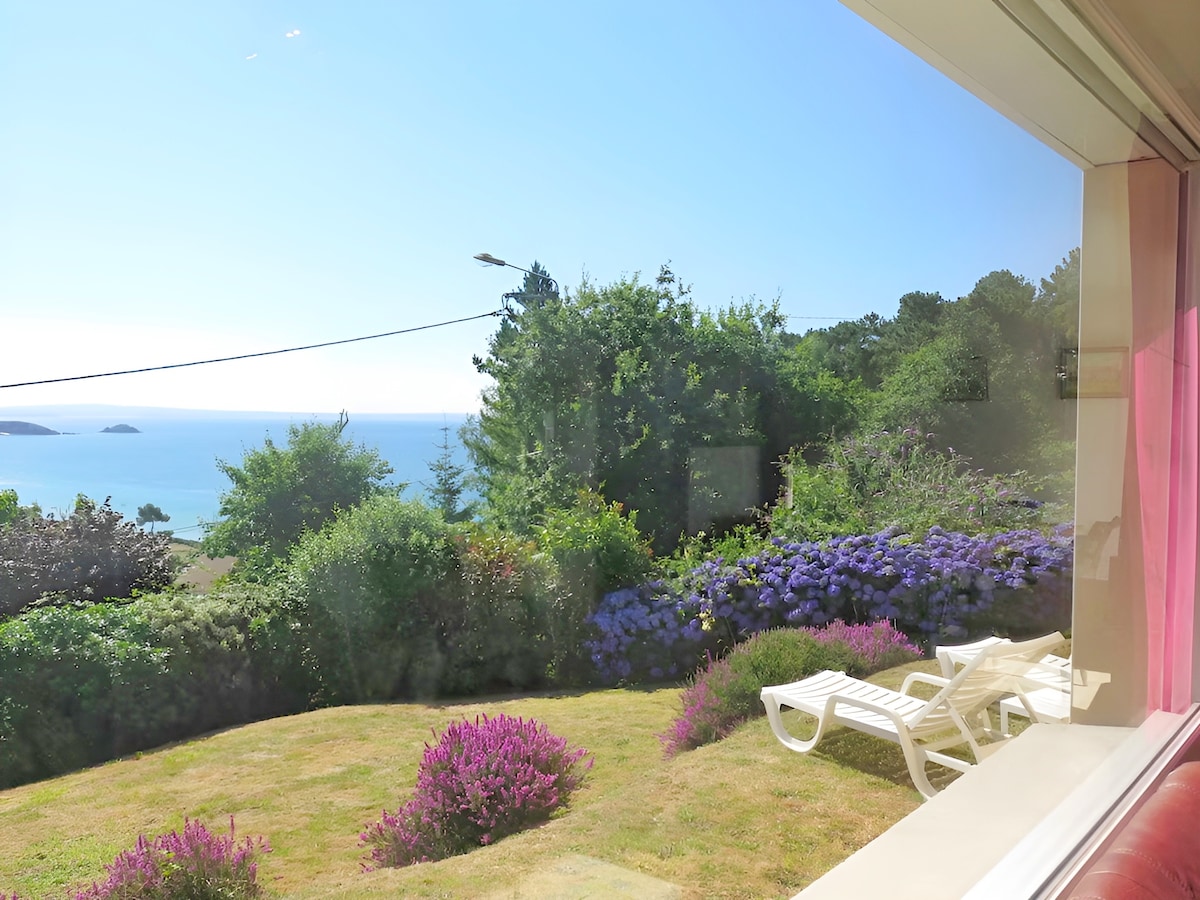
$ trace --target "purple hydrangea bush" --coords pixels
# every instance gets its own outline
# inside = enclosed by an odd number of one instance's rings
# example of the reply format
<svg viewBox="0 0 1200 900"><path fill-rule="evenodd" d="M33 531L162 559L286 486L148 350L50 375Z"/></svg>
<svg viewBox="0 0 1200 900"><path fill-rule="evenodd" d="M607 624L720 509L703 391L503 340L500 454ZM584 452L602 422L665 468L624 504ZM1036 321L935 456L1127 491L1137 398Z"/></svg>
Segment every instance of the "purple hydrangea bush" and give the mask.
<svg viewBox="0 0 1200 900"><path fill-rule="evenodd" d="M451 723L434 746L427 745L418 769L417 784L412 799L393 814L384 811L381 820L368 826L360 836L362 844L369 848L369 869L403 866L446 858L495 841L548 819L581 784L592 762L585 749L569 749L566 741L536 721L502 715L490 719L485 715L472 722Z"/></svg>
<svg viewBox="0 0 1200 900"><path fill-rule="evenodd" d="M107 866L108 878L76 893L75 900L215 900L238 900L261 897L265 892L257 880L258 856L271 851L263 837L236 840L232 816L228 835L214 834L197 820L186 820L182 834L173 830L152 840L140 835L134 849L123 851Z"/></svg>
<svg viewBox="0 0 1200 900"><path fill-rule="evenodd" d="M1072 538L1066 529L1047 535L1029 529L975 537L934 527L921 540L894 530L817 542L790 543L775 538L773 548L729 565L719 558L702 564L676 584L656 582L608 594L590 619L596 634L587 647L600 678L608 682L676 677L689 670L709 652L719 651L767 628L820 626L838 619L853 625L887 620L923 646L942 640L962 641L973 631L987 631L1005 623L1036 631L1067 605L1072 565Z"/></svg>

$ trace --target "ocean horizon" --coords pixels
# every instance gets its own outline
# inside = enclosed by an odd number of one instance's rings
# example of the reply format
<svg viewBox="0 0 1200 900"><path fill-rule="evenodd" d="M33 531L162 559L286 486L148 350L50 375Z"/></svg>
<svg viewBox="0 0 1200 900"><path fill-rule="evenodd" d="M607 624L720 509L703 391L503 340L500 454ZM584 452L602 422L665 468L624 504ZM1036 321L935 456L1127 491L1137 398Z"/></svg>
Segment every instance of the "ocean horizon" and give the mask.
<svg viewBox="0 0 1200 900"><path fill-rule="evenodd" d="M262 446L268 436L278 445L286 444L288 426L308 422L336 423L338 413L257 412L90 405L0 408L0 420L18 420L60 431L60 435L0 436L0 489L14 488L23 504L37 503L45 513L68 514L78 494L84 494L101 504L108 497L113 508L135 521L138 507L151 502L172 518L157 528L174 530L182 538L197 539L204 535L204 524L217 519L221 493L231 487L228 478L216 467L219 459L239 466L246 451ZM468 461L457 435L468 414L356 414L351 411L344 435L355 444L374 449L394 468L388 483L405 486L404 496L423 496L432 479L428 465L442 453L443 427L447 427L453 459L463 465ZM102 429L121 424L137 428L138 434L102 433Z"/></svg>

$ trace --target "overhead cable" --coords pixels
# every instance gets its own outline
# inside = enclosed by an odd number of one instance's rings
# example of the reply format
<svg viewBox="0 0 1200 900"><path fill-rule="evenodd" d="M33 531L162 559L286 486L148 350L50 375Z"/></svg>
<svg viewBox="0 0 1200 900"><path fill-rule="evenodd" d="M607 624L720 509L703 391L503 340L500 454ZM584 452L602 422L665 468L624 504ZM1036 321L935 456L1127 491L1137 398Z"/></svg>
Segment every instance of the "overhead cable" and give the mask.
<svg viewBox="0 0 1200 900"><path fill-rule="evenodd" d="M0 385L0 389L14 388L125 375L205 365L275 355L364 341L422 331L504 314L505 310L501 309L469 317L382 333L275 350L244 354L226 357L124 370L6 384Z"/></svg>

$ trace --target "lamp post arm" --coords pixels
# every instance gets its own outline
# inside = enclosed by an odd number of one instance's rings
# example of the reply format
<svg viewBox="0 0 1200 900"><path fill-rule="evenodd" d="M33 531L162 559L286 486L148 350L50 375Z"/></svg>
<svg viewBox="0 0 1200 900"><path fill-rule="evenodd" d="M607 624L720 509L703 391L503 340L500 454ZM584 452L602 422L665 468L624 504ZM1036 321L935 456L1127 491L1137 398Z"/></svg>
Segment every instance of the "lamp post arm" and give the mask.
<svg viewBox="0 0 1200 900"><path fill-rule="evenodd" d="M534 276L540 279L550 282L553 286L553 292L556 296L560 293L558 284L556 280L547 274L538 273L511 263L487 253L479 253L474 256L474 258L486 264L512 268Z"/></svg>

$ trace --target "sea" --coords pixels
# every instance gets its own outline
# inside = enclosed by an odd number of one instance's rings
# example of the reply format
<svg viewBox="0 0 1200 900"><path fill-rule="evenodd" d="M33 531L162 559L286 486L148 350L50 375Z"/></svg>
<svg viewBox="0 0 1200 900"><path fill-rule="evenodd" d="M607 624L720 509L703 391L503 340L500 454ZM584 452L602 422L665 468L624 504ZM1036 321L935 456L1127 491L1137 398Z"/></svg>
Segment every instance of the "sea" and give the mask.
<svg viewBox="0 0 1200 900"><path fill-rule="evenodd" d="M0 489L15 489L22 504L38 503L44 513L68 514L80 493L102 503L107 497L115 510L135 521L138 507L152 502L171 518L155 527L170 529L181 538L200 539L218 515L221 493L232 486L216 465L220 459L239 466L247 450L261 447L268 436L279 446L286 445L289 424L338 421L338 414L317 414L178 410L157 408L87 407L0 408L0 420L28 421L58 431L58 436L0 436ZM373 449L394 468L388 483L402 487L404 497L423 497L432 480L429 464L441 455L444 438L448 435L453 461L466 466L469 462L457 434L467 417L463 414L351 414L343 435L353 443ZM121 424L135 427L139 434L101 433L104 428Z"/></svg>

